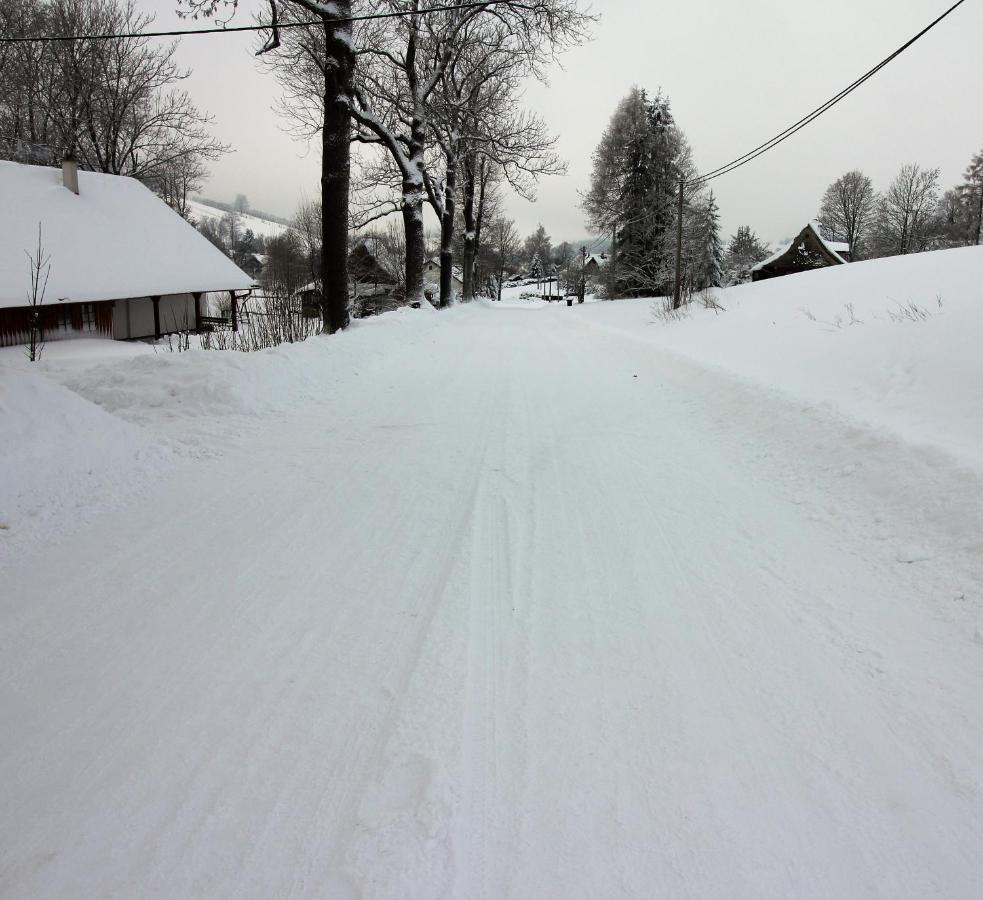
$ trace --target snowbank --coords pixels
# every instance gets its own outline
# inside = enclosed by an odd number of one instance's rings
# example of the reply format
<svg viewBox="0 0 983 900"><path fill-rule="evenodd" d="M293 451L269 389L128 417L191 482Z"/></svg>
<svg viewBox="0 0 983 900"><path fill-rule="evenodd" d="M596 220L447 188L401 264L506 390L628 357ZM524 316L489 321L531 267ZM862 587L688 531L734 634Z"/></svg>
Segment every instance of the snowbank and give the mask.
<svg viewBox="0 0 983 900"><path fill-rule="evenodd" d="M16 554L78 528L139 490L168 465L173 455L157 438L123 421L38 373L17 373L4 368L0 382L0 568Z"/></svg>
<svg viewBox="0 0 983 900"><path fill-rule="evenodd" d="M171 466L229 450L229 433L223 424L235 416L246 422L324 403L358 379L373 362L415 342L426 342L440 318L428 310L403 309L356 323L344 334L247 354L233 351L199 351L173 353L142 343L79 339L46 346L40 363L28 363L21 347L4 348L0 357L0 568L15 555L75 530L101 513L148 489Z"/></svg>
<svg viewBox="0 0 983 900"><path fill-rule="evenodd" d="M592 325L634 335L669 350L811 402L824 403L876 427L890 429L911 442L939 447L966 463L983 468L983 352L983 246L856 263L726 289L716 293L723 312L703 309L697 300L680 319L667 321L653 314L653 301L623 301L580 308L577 315Z"/></svg>
<svg viewBox="0 0 983 900"><path fill-rule="evenodd" d="M416 338L431 320L426 312L405 308L362 321L334 339L318 338L251 353L224 351L159 352L111 362L60 375L65 385L106 410L137 424L166 428L172 422L235 415L255 417L318 402L337 389L338 379L355 372L377 355L383 355L394 345ZM183 436L186 443L194 437L193 431ZM372 326L387 326L374 332Z"/></svg>

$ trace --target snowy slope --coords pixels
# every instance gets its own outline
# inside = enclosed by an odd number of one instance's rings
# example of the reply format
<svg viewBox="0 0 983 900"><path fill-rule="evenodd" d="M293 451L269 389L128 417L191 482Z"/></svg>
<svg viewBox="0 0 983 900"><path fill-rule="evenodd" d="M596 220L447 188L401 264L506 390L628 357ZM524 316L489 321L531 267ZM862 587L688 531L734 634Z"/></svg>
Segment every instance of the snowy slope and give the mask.
<svg viewBox="0 0 983 900"><path fill-rule="evenodd" d="M250 214L246 213L241 215L240 219L243 230L249 229L257 236L261 236L265 238L276 237L289 230L289 226ZM199 221L205 219L218 223L227 212L199 201L191 200L188 204L192 219Z"/></svg>
<svg viewBox="0 0 983 900"><path fill-rule="evenodd" d="M863 384L881 385L873 361L838 376L843 406L806 397L850 358L833 336L762 287L731 297L727 313L653 325L646 303L527 307L480 303L442 313L406 310L365 321L343 334L260 354L141 355L0 372L9 390L0 422L18 421L0 451L47 472L79 455L139 487L131 502L97 508L85 525L17 549L3 574L0 615L0 896L57 898L87 896L411 898L806 897L977 898L983 871L983 545L983 478L881 424L873 430L842 414ZM924 341L903 342L873 317L850 330L918 361ZM958 315L964 328L977 321L956 280L945 277L944 310L913 328ZM797 382L798 358L768 352L777 321L818 373ZM135 457L142 443L182 449L147 472ZM820 301L830 293L785 279L784 289ZM18 511L0 541L16 539L27 519ZM842 292L814 315L825 318L846 301ZM954 365L971 364L955 342Z"/></svg>
<svg viewBox="0 0 983 900"><path fill-rule="evenodd" d="M983 468L983 364L980 337L983 332L983 246L856 263L727 289L716 294L724 312L704 310L695 302L680 321L664 322L652 315L652 301L617 301L572 310L584 323L615 330L806 401L824 403L871 425L889 429L911 441L939 447L969 464Z"/></svg>

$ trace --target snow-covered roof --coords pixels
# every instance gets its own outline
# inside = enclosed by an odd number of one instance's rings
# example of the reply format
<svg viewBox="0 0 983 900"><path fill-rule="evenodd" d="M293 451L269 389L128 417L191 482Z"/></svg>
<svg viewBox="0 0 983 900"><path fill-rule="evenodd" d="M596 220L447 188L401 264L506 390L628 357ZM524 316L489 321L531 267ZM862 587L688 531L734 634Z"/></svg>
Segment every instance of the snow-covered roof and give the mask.
<svg viewBox="0 0 983 900"><path fill-rule="evenodd" d="M607 254L604 253L600 254L591 254L586 257L585 261L585 265L595 262L600 267L606 266L608 262Z"/></svg>
<svg viewBox="0 0 983 900"><path fill-rule="evenodd" d="M750 271L757 271L774 262L784 255L791 247L795 241L791 241L782 244L779 250L751 267Z"/></svg>
<svg viewBox="0 0 983 900"><path fill-rule="evenodd" d="M89 302L184 293L250 289L254 281L139 181L126 177L80 171L78 196L64 186L61 169L0 161L0 308L28 305L30 288L30 264L27 254L37 255L39 224L43 254L51 262L44 302Z"/></svg>
<svg viewBox="0 0 983 900"><path fill-rule="evenodd" d="M815 235L828 251L836 255L843 252L849 253L850 249L849 243L836 241L827 240L822 237L820 225L816 222L810 222L809 226ZM840 260L845 263L845 260Z"/></svg>
<svg viewBox="0 0 983 900"><path fill-rule="evenodd" d="M805 231L811 230L817 240L838 262L846 264L846 260L839 253L849 252L849 243L828 241L823 238L818 227L811 222L791 241L784 243L775 253L751 267L750 272L759 271L785 255L801 238Z"/></svg>

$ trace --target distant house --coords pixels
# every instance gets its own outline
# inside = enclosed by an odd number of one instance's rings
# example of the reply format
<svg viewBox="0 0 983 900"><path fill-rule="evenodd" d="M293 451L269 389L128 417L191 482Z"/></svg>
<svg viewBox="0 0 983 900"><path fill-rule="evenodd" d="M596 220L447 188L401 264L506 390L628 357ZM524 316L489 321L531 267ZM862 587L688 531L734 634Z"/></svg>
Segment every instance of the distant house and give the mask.
<svg viewBox="0 0 983 900"><path fill-rule="evenodd" d="M397 279L380 260L376 251L376 239L370 237L357 240L353 245L349 255L349 277L355 285L364 286L370 286L374 289L385 287L392 287L397 283Z"/></svg>
<svg viewBox="0 0 983 900"><path fill-rule="evenodd" d="M844 264L850 262L850 248L848 244L828 241L821 237L818 227L810 223L789 243L772 255L751 268L751 281L758 281L834 265Z"/></svg>
<svg viewBox="0 0 983 900"><path fill-rule="evenodd" d="M239 267L255 280L259 278L265 268L267 258L266 254L248 253L242 259Z"/></svg>
<svg viewBox="0 0 983 900"><path fill-rule="evenodd" d="M321 286L319 282L310 282L297 289L291 296L294 303L293 311L302 315L306 318L318 318L321 314L321 307L322 297Z"/></svg>
<svg viewBox="0 0 983 900"><path fill-rule="evenodd" d="M0 346L25 343L31 324L29 253L36 257L40 230L41 251L51 265L39 317L45 341L99 335L117 339L153 338L180 331L202 329L204 294L220 292L231 296L234 323L240 292L249 292L254 280L141 183L129 177L79 171L74 160L66 160L61 169L0 161Z"/></svg>
<svg viewBox="0 0 983 900"><path fill-rule="evenodd" d="M437 299L439 294L440 278L440 260L435 258L430 258L425 261L424 272L424 282L425 294L429 300ZM463 292L463 271L455 266L452 271L452 283L451 287L452 295L459 297Z"/></svg>
<svg viewBox="0 0 983 900"><path fill-rule="evenodd" d="M600 254L592 254L587 256L584 265L584 270L586 278L596 277L608 266L609 258L605 252Z"/></svg>
<svg viewBox="0 0 983 900"><path fill-rule="evenodd" d="M354 243L349 253L349 291L352 315L358 317L366 317L398 308L403 303L403 295L397 288L397 280L375 254L373 238L363 238ZM320 316L321 290L319 282L311 282L296 290L292 295L299 313L309 317Z"/></svg>

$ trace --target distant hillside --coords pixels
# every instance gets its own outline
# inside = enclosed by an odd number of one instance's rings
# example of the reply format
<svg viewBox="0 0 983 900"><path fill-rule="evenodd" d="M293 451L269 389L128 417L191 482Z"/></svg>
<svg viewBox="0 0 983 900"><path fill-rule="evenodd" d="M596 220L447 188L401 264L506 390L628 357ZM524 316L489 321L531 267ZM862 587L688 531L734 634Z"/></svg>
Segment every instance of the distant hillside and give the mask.
<svg viewBox="0 0 983 900"><path fill-rule="evenodd" d="M251 208L247 211L255 217L286 225L290 225L290 221L282 217L255 208ZM225 211L233 211L234 204L201 196L197 196L196 201L214 208Z"/></svg>
<svg viewBox="0 0 983 900"><path fill-rule="evenodd" d="M265 238L278 236L289 230L290 226L283 222L269 218L255 211L248 213L242 214L242 228L251 230L254 234ZM188 202L192 217L198 220L211 220L217 223L231 208L223 208L229 205L217 206L203 200L193 200Z"/></svg>

